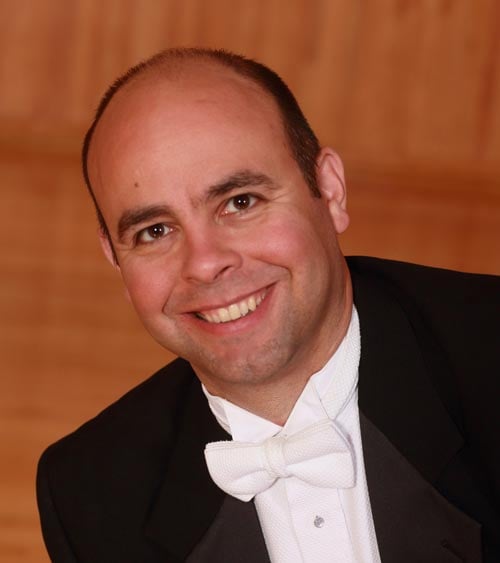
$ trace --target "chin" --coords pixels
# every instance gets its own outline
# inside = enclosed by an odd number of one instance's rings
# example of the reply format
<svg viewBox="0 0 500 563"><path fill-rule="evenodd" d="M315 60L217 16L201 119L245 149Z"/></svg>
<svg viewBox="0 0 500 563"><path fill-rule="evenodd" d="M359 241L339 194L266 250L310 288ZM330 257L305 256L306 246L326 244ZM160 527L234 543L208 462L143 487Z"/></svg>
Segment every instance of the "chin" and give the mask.
<svg viewBox="0 0 500 563"><path fill-rule="evenodd" d="M213 382L213 385L219 387L238 385L254 385L265 384L284 376L289 370L292 354L287 353L287 349L274 341L260 347L254 354L240 354L204 355L191 360L191 364L202 381Z"/></svg>

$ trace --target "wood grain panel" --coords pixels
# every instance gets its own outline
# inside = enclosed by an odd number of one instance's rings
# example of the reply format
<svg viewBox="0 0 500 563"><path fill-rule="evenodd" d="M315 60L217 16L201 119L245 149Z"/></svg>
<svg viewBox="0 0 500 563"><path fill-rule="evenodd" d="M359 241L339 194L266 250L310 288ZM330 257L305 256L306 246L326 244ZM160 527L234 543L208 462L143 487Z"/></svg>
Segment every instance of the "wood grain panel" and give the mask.
<svg viewBox="0 0 500 563"><path fill-rule="evenodd" d="M1 561L32 563L47 560L40 538L33 492L36 461L45 446L83 422L171 358L146 335L126 301L117 275L102 258L96 239L93 212L80 176L78 157L82 136L104 89L120 73L134 63L169 45L197 45L222 47L259 58L277 70L292 87L323 142L334 146L345 159L352 225L341 241L346 252L378 255L458 269L500 273L500 4L494 0L385 0L381 1L317 0L0 0L0 178L1 182L0 345L2 364L0 387L0 555Z"/></svg>
<svg viewBox="0 0 500 563"><path fill-rule="evenodd" d="M0 561L46 562L40 536L34 494L35 467L39 456L48 443L71 431L172 357L153 342L139 325L126 300L118 277L103 259L97 241L95 220L86 194L81 185L79 164L76 160L44 158L24 154L0 160L2 180L2 215L0 223L0 238L3 242L0 293L0 355L3 365L0 380L0 552Z"/></svg>

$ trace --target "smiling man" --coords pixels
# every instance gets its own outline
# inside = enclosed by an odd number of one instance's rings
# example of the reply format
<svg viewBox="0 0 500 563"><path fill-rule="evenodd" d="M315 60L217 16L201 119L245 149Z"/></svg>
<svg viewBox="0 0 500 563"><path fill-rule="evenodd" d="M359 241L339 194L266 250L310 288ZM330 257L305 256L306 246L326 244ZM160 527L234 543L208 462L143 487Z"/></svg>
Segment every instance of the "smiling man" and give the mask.
<svg viewBox="0 0 500 563"><path fill-rule="evenodd" d="M498 455L493 397L494 344L492 338L499 284L494 277L468 275L379 260L343 258L336 238L349 226L342 162L331 148L321 148L290 92L278 76L261 64L221 51L185 49L166 51L128 71L105 95L84 143L84 176L98 212L104 253L120 273L133 306L152 337L180 357L74 433L48 449L39 464L38 493L44 537L53 561L123 562L154 561L333 562L494 561L498 555Z"/></svg>

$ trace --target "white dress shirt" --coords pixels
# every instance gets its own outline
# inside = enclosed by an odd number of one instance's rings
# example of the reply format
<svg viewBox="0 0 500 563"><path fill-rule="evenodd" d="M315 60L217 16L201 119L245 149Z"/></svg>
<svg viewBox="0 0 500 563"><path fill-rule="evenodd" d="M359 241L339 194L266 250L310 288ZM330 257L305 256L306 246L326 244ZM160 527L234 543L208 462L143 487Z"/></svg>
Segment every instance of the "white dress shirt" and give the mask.
<svg viewBox="0 0 500 563"><path fill-rule="evenodd" d="M366 481L360 430L357 387L360 352L360 336L358 315L354 307L350 324L345 337L335 353L320 371L312 375L283 427L251 413L221 398L212 395L203 387L213 413L223 428L231 434L233 440L245 442L260 442L278 434L285 436L293 434L316 422L329 418L334 421L350 445L354 456L356 482L354 487L345 489L325 489L304 483L294 476L277 480L270 488L256 495L255 505L267 547L272 563L381 563L379 555Z"/></svg>

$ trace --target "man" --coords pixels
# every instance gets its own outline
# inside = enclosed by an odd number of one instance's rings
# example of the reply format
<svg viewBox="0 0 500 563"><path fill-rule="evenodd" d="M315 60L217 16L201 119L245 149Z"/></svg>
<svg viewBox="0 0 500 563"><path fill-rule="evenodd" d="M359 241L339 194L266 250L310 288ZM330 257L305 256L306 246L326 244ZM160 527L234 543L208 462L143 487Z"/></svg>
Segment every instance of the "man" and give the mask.
<svg viewBox="0 0 500 563"><path fill-rule="evenodd" d="M406 562L499 561L500 553L498 415L495 376L498 372L494 331L498 316L498 282L494 277L468 275L372 259L344 259L336 239L349 225L342 164L331 148L321 149L289 90L272 71L254 62L224 52L186 49L166 51L129 71L106 94L84 144L84 173L100 219L103 251L121 275L131 301L146 328L157 341L180 357L70 436L48 449L40 463L37 489L45 540L53 561L124 562L182 561L311 562Z"/></svg>

